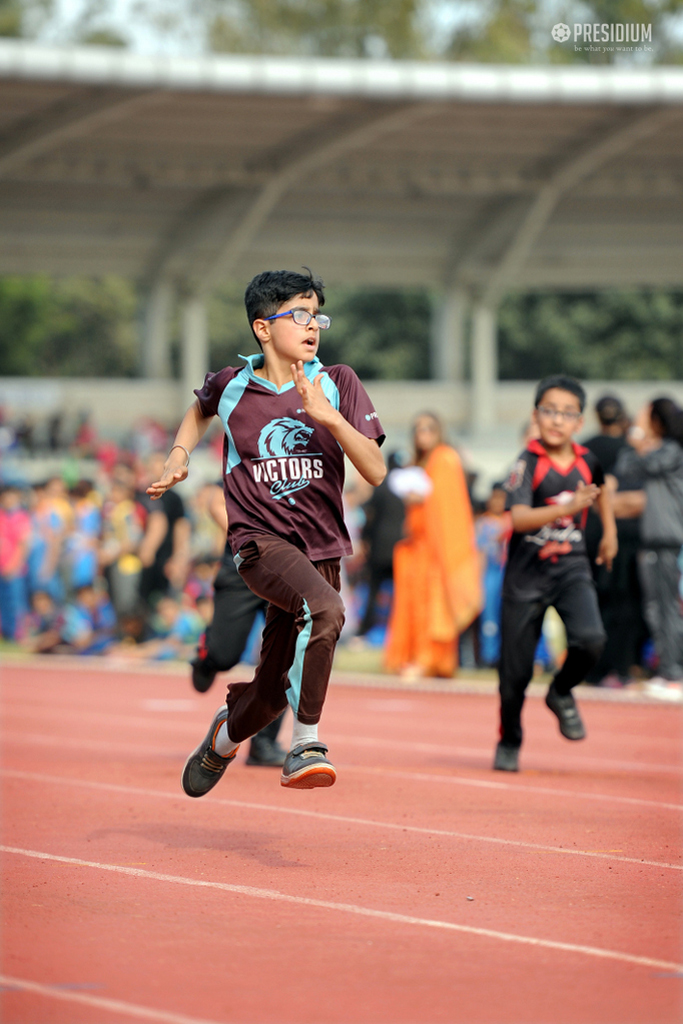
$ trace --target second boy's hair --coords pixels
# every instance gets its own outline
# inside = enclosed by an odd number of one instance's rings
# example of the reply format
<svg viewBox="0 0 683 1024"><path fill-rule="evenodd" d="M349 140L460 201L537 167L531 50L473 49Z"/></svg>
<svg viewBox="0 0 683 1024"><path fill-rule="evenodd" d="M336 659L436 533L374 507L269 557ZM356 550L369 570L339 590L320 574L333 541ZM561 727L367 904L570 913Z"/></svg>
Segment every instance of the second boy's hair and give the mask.
<svg viewBox="0 0 683 1024"><path fill-rule="evenodd" d="M548 390L556 388L569 392L578 398L581 412L585 411L586 395L584 389L579 381L573 377L562 375L555 375L544 378L539 384L536 391L534 406L538 407L542 401L543 397Z"/></svg>
<svg viewBox="0 0 683 1024"><path fill-rule="evenodd" d="M315 292L320 307L324 305L324 285L321 279L314 276L311 270L305 267L307 274L284 270L278 271L265 271L255 276L246 288L244 299L248 320L253 333L253 321L275 315L281 305L297 295L303 295L308 298Z"/></svg>

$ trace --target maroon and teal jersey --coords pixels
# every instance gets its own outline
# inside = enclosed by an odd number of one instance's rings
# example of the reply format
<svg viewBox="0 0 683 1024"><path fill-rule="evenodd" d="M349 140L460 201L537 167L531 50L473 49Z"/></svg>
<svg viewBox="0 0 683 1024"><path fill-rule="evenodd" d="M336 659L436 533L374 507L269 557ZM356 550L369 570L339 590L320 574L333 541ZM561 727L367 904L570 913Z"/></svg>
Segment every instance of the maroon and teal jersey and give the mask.
<svg viewBox="0 0 683 1024"><path fill-rule="evenodd" d="M534 532L513 532L509 547L508 560L504 582L504 596L511 599L535 600L547 595L559 581L576 576L592 578L584 538L587 508L572 516L562 514L562 506L572 501L579 483L601 486L604 482L604 475L598 459L586 448L573 443L575 459L566 469L555 464L539 441L533 440L519 457L506 484L508 510L515 505L525 505L533 508L557 505L558 517Z"/></svg>
<svg viewBox="0 0 683 1024"><path fill-rule="evenodd" d="M313 562L351 554L351 541L343 518L344 452L330 431L305 413L293 380L279 389L271 382L256 375L255 370L263 365L263 355L250 356L242 368L229 367L207 376L203 387L195 392L204 416L218 415L224 428L224 486L229 524L228 538L233 553L257 534L274 534L301 548ZM343 364L325 368L317 358L303 366L309 381L322 373L321 388L335 409L362 434L383 444L384 434L377 414L355 371Z"/></svg>

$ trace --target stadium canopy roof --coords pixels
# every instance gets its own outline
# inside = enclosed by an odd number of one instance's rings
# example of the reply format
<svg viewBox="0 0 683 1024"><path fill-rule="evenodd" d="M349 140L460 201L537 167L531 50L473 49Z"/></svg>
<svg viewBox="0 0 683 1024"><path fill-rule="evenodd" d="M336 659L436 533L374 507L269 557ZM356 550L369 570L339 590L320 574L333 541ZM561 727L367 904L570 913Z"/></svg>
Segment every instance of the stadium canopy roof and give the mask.
<svg viewBox="0 0 683 1024"><path fill-rule="evenodd" d="M244 280L265 267L310 265L330 283L437 286L449 294L466 294L485 311L493 312L506 289L591 289L613 286L683 286L683 68L537 67L232 56L193 59L146 57L111 48L51 48L7 39L0 43L0 273L120 273L144 281L158 298L151 333L163 307L162 282L181 282L186 295L200 296L224 278ZM189 309L188 332L201 331L201 311ZM473 373L496 374L490 351ZM478 327L482 339L494 329L484 316ZM443 373L457 375L458 369L444 356Z"/></svg>
<svg viewBox="0 0 683 1024"><path fill-rule="evenodd" d="M331 280L393 285L445 283L457 280L483 290L505 269L507 281L523 288L683 284L683 68L552 67L548 68L258 57L152 58L101 48L56 49L7 40L0 43L0 272L119 273L151 279L161 270L213 282L239 268L240 278L267 266L308 262Z"/></svg>

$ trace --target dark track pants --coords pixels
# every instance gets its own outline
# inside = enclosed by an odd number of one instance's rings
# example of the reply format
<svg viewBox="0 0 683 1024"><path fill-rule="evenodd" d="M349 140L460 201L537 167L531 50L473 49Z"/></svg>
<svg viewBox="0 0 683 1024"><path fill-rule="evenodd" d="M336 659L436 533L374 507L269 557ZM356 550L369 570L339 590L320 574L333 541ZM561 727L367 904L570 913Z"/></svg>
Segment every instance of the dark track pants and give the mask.
<svg viewBox="0 0 683 1024"><path fill-rule="evenodd" d="M564 695L584 679L587 673L598 660L605 642L605 635L600 616L595 588L591 580L583 578L563 582L555 593L542 600L531 602L503 600L501 631L501 654L499 666L499 686L501 706L500 738L503 745L513 747L521 746L523 736L521 715L526 689L533 675L535 651L541 632L544 615L548 607L554 606L563 621L567 635L567 657L553 681L557 692Z"/></svg>
<svg viewBox="0 0 683 1024"><path fill-rule="evenodd" d="M214 582L214 611L213 620L206 633L204 662L208 668L226 672L237 664L244 650L258 611L267 611L267 603L248 588L240 576L228 547Z"/></svg>
<svg viewBox="0 0 683 1024"><path fill-rule="evenodd" d="M282 539L272 536L264 536L247 543L239 552L238 565L240 575L255 594L269 602L262 640L260 660L252 683L229 684L227 700L229 711L228 729L231 740L241 742L259 731L282 712L289 702L297 719L306 725L319 722L327 690L334 652L344 621L344 607L340 595L340 559L331 559L312 563L302 551Z"/></svg>

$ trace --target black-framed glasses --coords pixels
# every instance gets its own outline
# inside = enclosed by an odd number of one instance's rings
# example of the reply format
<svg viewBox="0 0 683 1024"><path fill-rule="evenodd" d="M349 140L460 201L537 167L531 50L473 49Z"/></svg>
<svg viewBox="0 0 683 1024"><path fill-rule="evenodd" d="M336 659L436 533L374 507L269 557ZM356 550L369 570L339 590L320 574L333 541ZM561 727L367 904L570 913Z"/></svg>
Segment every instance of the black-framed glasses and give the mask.
<svg viewBox="0 0 683 1024"><path fill-rule="evenodd" d="M262 319L268 321L291 315L294 323L300 326L308 326L313 318L321 330L325 330L329 328L331 323L331 317L325 314L313 314L302 308L291 310Z"/></svg>
<svg viewBox="0 0 683 1024"><path fill-rule="evenodd" d="M537 407L539 413L543 416L549 419L553 419L558 418L572 422L578 420L582 413L571 410L560 410L542 406Z"/></svg>

